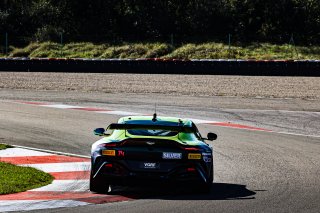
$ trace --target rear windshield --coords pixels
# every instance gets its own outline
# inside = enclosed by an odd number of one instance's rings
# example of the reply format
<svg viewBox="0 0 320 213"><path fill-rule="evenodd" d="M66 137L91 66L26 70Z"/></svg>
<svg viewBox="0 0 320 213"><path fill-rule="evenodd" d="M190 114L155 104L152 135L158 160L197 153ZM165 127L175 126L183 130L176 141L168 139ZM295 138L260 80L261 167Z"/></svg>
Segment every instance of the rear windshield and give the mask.
<svg viewBox="0 0 320 213"><path fill-rule="evenodd" d="M148 136L158 136L169 137L174 136L178 134L178 131L163 130L159 129L155 130L151 129L131 129L126 131L131 135ZM134 120L130 121L127 121L126 124L137 124L152 125L157 124L155 125L173 126L179 126L179 123L176 122L160 121L153 122L152 120Z"/></svg>
<svg viewBox="0 0 320 213"><path fill-rule="evenodd" d="M133 129L131 130L127 130L128 133L132 135L147 136L158 136L169 137L174 136L178 134L178 132L165 130L159 130L143 129Z"/></svg>

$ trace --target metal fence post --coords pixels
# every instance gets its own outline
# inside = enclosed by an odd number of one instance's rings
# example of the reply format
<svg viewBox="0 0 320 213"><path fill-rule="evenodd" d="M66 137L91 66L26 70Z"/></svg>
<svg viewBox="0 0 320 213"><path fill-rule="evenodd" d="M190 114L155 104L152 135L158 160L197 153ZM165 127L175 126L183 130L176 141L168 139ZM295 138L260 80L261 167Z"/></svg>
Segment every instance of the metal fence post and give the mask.
<svg viewBox="0 0 320 213"><path fill-rule="evenodd" d="M293 45L293 48L296 53L298 59L299 59L299 55L297 50L296 47L294 40L294 37L292 33L291 36L289 43L291 45ZM292 59L293 57L293 51L292 53Z"/></svg>
<svg viewBox="0 0 320 213"><path fill-rule="evenodd" d="M228 37L228 45L229 59L231 55L230 49L231 51L231 35L229 32Z"/></svg>
<svg viewBox="0 0 320 213"><path fill-rule="evenodd" d="M7 57L8 51L8 34L6 31L5 36L5 54Z"/></svg>
<svg viewBox="0 0 320 213"><path fill-rule="evenodd" d="M61 31L60 36L60 56L62 59L62 53L63 49L62 51L63 47L63 34Z"/></svg>
<svg viewBox="0 0 320 213"><path fill-rule="evenodd" d="M171 41L171 45L174 46L174 37L172 33L171 35L171 39L170 37Z"/></svg>
<svg viewBox="0 0 320 213"><path fill-rule="evenodd" d="M117 35L113 34L113 55L115 53L116 47L116 36Z"/></svg>

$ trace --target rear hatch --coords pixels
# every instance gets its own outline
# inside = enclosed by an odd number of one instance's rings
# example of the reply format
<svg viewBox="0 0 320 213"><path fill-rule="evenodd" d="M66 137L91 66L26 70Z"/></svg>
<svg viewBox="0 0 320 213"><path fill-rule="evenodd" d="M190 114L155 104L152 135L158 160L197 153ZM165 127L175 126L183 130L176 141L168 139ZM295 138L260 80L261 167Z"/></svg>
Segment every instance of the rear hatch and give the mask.
<svg viewBox="0 0 320 213"><path fill-rule="evenodd" d="M186 163L187 155L186 151L183 149L181 144L177 142L172 140L152 139L142 139L128 139L122 142L120 146L116 148L118 153L118 158L123 165L130 171L153 172L169 172L174 169Z"/></svg>

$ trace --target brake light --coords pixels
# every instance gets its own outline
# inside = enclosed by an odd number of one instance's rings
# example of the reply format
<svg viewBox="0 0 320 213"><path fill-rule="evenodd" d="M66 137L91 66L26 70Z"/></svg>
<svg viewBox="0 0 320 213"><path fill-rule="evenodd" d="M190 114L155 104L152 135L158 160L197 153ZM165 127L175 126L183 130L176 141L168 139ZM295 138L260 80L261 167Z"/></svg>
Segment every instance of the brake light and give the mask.
<svg viewBox="0 0 320 213"><path fill-rule="evenodd" d="M105 167L112 168L113 166L110 162L109 164L105 164Z"/></svg>
<svg viewBox="0 0 320 213"><path fill-rule="evenodd" d="M200 148L190 147L183 147L184 150L191 151L200 151Z"/></svg>
<svg viewBox="0 0 320 213"><path fill-rule="evenodd" d="M122 144L118 142L116 143L112 142L114 143L104 143L99 145L99 147L116 147Z"/></svg>
<svg viewBox="0 0 320 213"><path fill-rule="evenodd" d="M192 172L196 171L196 169L192 167L188 168L187 167L187 172Z"/></svg>

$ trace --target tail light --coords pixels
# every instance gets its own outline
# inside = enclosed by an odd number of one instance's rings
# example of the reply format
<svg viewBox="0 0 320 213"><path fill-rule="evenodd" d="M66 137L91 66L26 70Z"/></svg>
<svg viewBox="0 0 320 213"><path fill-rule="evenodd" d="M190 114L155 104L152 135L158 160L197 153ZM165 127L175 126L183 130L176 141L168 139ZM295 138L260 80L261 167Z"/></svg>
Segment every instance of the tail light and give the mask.
<svg viewBox="0 0 320 213"><path fill-rule="evenodd" d="M114 166L110 163L104 165L106 166L104 167L111 168Z"/></svg>
<svg viewBox="0 0 320 213"><path fill-rule="evenodd" d="M100 148L101 152L102 155L107 156L111 156L115 157L113 156L124 157L125 155L125 151L121 150L116 149L123 144L118 142L113 142L111 143L104 143L99 145L98 147Z"/></svg>
<svg viewBox="0 0 320 213"><path fill-rule="evenodd" d="M197 170L193 167L189 167L188 169L187 167L187 172L195 172Z"/></svg>
<svg viewBox="0 0 320 213"><path fill-rule="evenodd" d="M113 147L117 147L121 145L121 143L117 142L114 142L110 143L104 143L99 145L98 147L102 148L105 147L103 148Z"/></svg>
<svg viewBox="0 0 320 213"><path fill-rule="evenodd" d="M184 150L189 151L200 151L201 149L200 148L192 147L183 147Z"/></svg>
<svg viewBox="0 0 320 213"><path fill-rule="evenodd" d="M112 149L113 148L117 147L118 145L118 143L104 143L102 144L101 144L97 147L101 148L101 154L105 156L116 156L116 150Z"/></svg>

